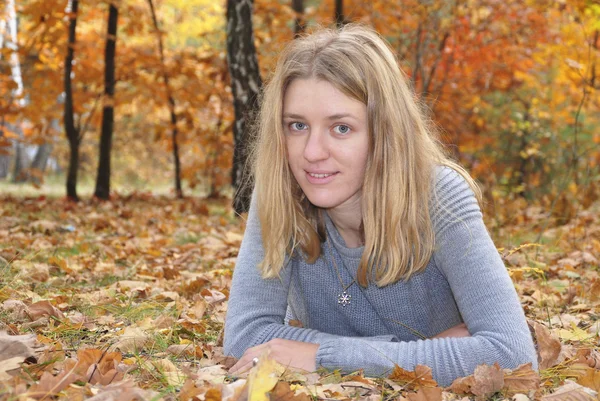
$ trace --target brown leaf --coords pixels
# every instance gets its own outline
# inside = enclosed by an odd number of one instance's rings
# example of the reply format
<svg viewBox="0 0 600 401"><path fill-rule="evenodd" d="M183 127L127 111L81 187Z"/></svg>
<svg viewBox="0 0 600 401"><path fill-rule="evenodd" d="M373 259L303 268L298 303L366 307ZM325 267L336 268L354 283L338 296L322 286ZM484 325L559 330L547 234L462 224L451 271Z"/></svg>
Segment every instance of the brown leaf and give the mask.
<svg viewBox="0 0 600 401"><path fill-rule="evenodd" d="M221 390L218 388L211 388L205 393L204 397L204 401L221 401L222 397Z"/></svg>
<svg viewBox="0 0 600 401"><path fill-rule="evenodd" d="M192 379L187 379L181 389L179 393L179 399L182 401L187 401L191 400L198 395L203 393L203 390L197 387Z"/></svg>
<svg viewBox="0 0 600 401"><path fill-rule="evenodd" d="M576 383L569 380L566 380L564 385L560 387L553 393L542 397L540 401L593 401L597 398L593 395L593 391Z"/></svg>
<svg viewBox="0 0 600 401"><path fill-rule="evenodd" d="M473 375L462 378L456 379L450 387L450 391L463 394L471 393L481 398L486 398L499 391L504 387L504 374L499 365L496 363L492 366L483 364L476 367Z"/></svg>
<svg viewBox="0 0 600 401"><path fill-rule="evenodd" d="M538 347L539 370L544 370L556 365L559 356L561 351L561 344L557 336L553 335L546 326L534 321L530 320L529 324L533 327Z"/></svg>
<svg viewBox="0 0 600 401"><path fill-rule="evenodd" d="M504 374L499 365L496 362L493 366L487 365L480 365L475 368L474 376L475 382L471 388L471 392L476 396L487 397L499 391L504 385Z"/></svg>
<svg viewBox="0 0 600 401"><path fill-rule="evenodd" d="M11 336L4 332L0 332L0 380L9 378L8 372L12 370L18 369L23 361L31 356L35 355L33 348L35 346L36 338L34 335L25 335Z"/></svg>
<svg viewBox="0 0 600 401"><path fill-rule="evenodd" d="M532 363L520 365L517 369L511 371L506 369L504 372L504 385L503 390L505 395L513 395L517 393L528 393L532 390L538 390L540 386L540 378L537 372L532 369Z"/></svg>
<svg viewBox="0 0 600 401"><path fill-rule="evenodd" d="M64 317L63 313L52 305L49 301L45 300L44 301L40 301L30 305L28 308L27 312L31 320L35 321L42 317L46 316L50 316L59 319L63 319Z"/></svg>
<svg viewBox="0 0 600 401"><path fill-rule="evenodd" d="M33 398L40 399L51 397L56 395L76 381L83 380L81 376L76 374L71 370L66 370L55 376L47 372L43 373L38 383L31 386L28 393L28 396Z"/></svg>
<svg viewBox="0 0 600 401"><path fill-rule="evenodd" d="M279 381L269 395L270 401L310 401L311 399L308 395L304 393L299 393L297 396L294 391L292 391L288 383L283 381Z"/></svg>
<svg viewBox="0 0 600 401"><path fill-rule="evenodd" d="M471 392L471 387L474 383L474 378L472 375L466 377L458 378L454 380L449 388L450 391L459 394L466 394Z"/></svg>
<svg viewBox="0 0 600 401"><path fill-rule="evenodd" d="M597 392L600 392L600 371L596 370L597 369L588 368L583 376L582 376L577 379L577 383L581 385L592 389Z"/></svg>
<svg viewBox="0 0 600 401"><path fill-rule="evenodd" d="M420 387L416 393L408 393L407 396L408 400L413 401L442 401L442 388L438 387Z"/></svg>
<svg viewBox="0 0 600 401"><path fill-rule="evenodd" d="M437 382L432 378L431 368L424 365L417 365L412 373L396 365L395 366L393 372L388 378L403 385L408 389L415 389L420 386L437 387Z"/></svg>

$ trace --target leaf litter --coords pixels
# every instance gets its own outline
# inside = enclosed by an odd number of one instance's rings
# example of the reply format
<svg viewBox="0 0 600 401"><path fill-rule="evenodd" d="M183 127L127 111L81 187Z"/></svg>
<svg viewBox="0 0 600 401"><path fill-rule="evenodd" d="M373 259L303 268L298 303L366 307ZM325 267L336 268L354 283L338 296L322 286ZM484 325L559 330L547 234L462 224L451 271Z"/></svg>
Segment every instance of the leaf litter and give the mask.
<svg viewBox="0 0 600 401"><path fill-rule="evenodd" d="M600 253L600 216L598 203L572 217L566 225L547 224L548 215L519 209L522 204L504 204L506 216L497 216L490 222L499 250L521 298L538 351L539 373L526 364L511 370L495 365L479 365L472 376L457 379L447 388L438 387L428 367L419 365L411 372L396 366L389 378L368 378L360 371L345 375L339 372L296 373L264 355L248 374L232 378L226 370L236 361L222 355L222 334L232 273L243 232L243 219L236 219L226 200L172 199L136 194L126 197L116 197L110 204L87 200L75 205L59 198L1 198L0 225L0 399L55 400L276 400L289 401L366 399L419 401L504 399L557 401L597 399L600 388L600 313L600 282L598 260Z"/></svg>

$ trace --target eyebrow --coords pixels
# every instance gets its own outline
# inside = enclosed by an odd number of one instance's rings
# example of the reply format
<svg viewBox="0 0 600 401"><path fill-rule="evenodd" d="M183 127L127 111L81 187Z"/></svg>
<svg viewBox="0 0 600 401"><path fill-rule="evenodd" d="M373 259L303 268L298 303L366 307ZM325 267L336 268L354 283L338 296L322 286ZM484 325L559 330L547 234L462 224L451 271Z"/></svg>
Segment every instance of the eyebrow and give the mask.
<svg viewBox="0 0 600 401"><path fill-rule="evenodd" d="M334 114L326 117L326 119L330 120L334 120L343 118L348 117L353 119L357 119L352 114L348 113L337 113L339 114ZM299 114L289 113L284 113L282 118L303 119L305 117Z"/></svg>

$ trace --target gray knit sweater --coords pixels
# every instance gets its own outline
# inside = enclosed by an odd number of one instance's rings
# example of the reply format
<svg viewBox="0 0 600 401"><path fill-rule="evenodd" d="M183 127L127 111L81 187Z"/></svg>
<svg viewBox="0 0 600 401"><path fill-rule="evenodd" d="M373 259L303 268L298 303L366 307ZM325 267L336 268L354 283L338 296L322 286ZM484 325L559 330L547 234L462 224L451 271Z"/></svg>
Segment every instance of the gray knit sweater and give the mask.
<svg viewBox="0 0 600 401"><path fill-rule="evenodd" d="M373 284L365 289L354 283L347 291L351 296L350 304L345 307L337 303L342 287L331 260L335 258L344 285L351 283L356 274L363 248L348 248L330 218L325 218L329 245L323 244L323 255L312 265L297 257L291 258L282 271L280 279L262 279L257 266L264 257L256 202L251 205L245 233L234 272L225 327L224 353L239 358L249 348L276 338L281 338L319 344L316 365L347 372L362 369L370 376L389 375L395 364L410 371L419 363L431 367L435 379L442 385L449 385L456 378L472 374L477 365L498 363L505 368L512 368L531 361L537 369L536 353L517 294L482 220L482 214L473 193L464 179L453 170L443 167L436 170L435 201L431 212L436 238L436 249L425 270L409 279L381 288ZM471 337L428 339L462 322L466 323ZM285 324L290 319L301 320L303 328Z"/></svg>

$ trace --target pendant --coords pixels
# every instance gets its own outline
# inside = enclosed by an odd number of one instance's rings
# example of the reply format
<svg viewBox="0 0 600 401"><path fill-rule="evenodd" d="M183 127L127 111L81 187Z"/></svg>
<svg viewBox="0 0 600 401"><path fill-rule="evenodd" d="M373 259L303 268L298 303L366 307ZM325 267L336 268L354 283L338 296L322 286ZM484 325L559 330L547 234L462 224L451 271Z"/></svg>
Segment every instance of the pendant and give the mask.
<svg viewBox="0 0 600 401"><path fill-rule="evenodd" d="M346 292L348 291L344 291L343 293L338 295L338 304L342 305L344 307L350 304L351 296L351 295Z"/></svg>

